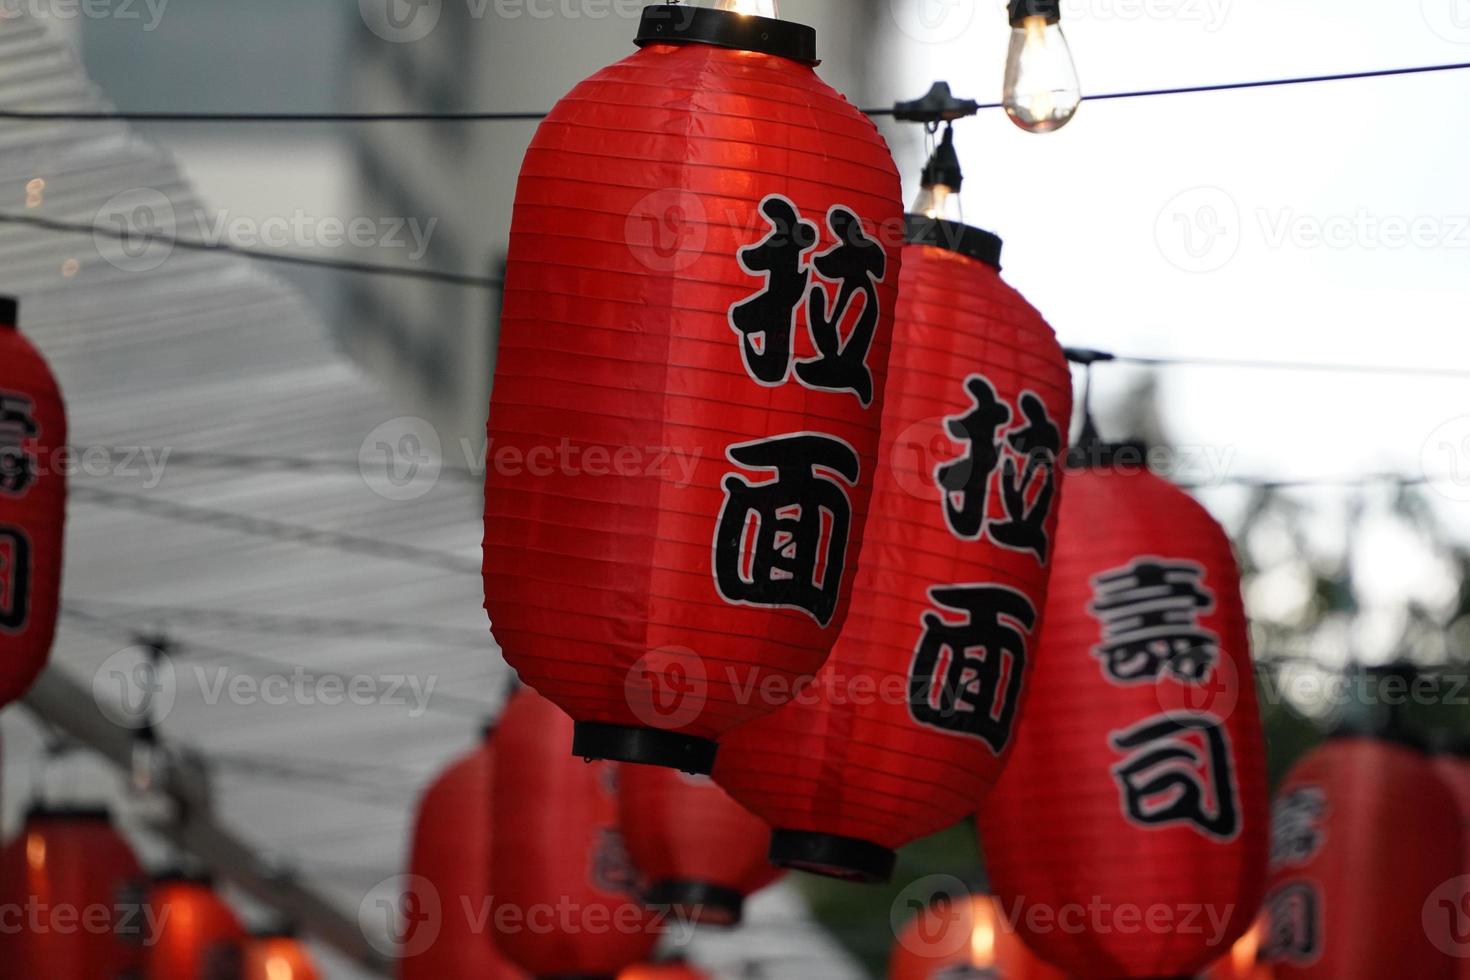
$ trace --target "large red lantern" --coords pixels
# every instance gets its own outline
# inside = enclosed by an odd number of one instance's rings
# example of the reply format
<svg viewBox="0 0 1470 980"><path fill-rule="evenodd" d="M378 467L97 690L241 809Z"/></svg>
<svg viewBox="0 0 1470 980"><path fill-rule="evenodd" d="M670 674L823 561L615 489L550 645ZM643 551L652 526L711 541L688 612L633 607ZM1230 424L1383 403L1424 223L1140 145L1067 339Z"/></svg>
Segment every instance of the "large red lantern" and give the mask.
<svg viewBox="0 0 1470 980"><path fill-rule="evenodd" d="M17 329L18 303L10 297L0 297L0 707L24 695L46 664L54 638L60 590L67 478L59 462L69 442L62 395L44 359Z"/></svg>
<svg viewBox="0 0 1470 980"><path fill-rule="evenodd" d="M1456 962L1447 952L1470 940L1465 917L1459 826L1454 800L1435 772L1432 761L1416 744L1346 733L1313 751L1293 769L1276 796L1273 815L1270 889L1266 898L1269 929L1262 956L1273 965L1277 980L1373 980L1394 975L1425 980L1452 980L1456 975Z"/></svg>
<svg viewBox="0 0 1470 980"><path fill-rule="evenodd" d="M399 964L400 980L437 980L444 977L474 977L483 980L511 980L523 976L497 950L494 936L481 925L480 913L491 900L491 794L495 762L491 733L487 732L485 742L448 768L427 790L420 802L414 832L410 868L410 908L440 908L440 928L432 945L416 955L404 955ZM414 895L419 889L432 889L433 895Z"/></svg>
<svg viewBox="0 0 1470 980"><path fill-rule="evenodd" d="M17 838L7 847L0 877L0 892L7 915L4 940L5 973L16 977L107 978L130 976L143 970L145 945L154 940L145 910L146 881L131 848L115 829L106 811L80 810L33 810ZM23 916L20 929L12 932L16 915Z"/></svg>
<svg viewBox="0 0 1470 980"><path fill-rule="evenodd" d="M881 452L864 560L857 577L849 621L814 687L790 706L728 734L722 746L715 777L734 797L776 827L771 858L782 865L866 882L889 878L898 846L943 829L972 814L1004 766L1029 676L1055 542L1061 457L1072 404L1069 367L1049 325L998 273L1000 240L975 228L911 217L911 245L905 249Z"/></svg>
<svg viewBox="0 0 1470 980"><path fill-rule="evenodd" d="M238 976L247 934L234 912L213 889L208 880L184 875L156 877L148 895L152 921L157 922L160 933L147 945L145 979L150 980L202 980Z"/></svg>
<svg viewBox="0 0 1470 980"><path fill-rule="evenodd" d="M263 935L250 940L246 948L241 980L321 980L321 975L313 959L303 943L291 935Z"/></svg>
<svg viewBox="0 0 1470 980"><path fill-rule="evenodd" d="M891 955L887 980L957 980L968 977L990 977L996 980L1066 980L1065 975L1048 965L1027 948L1006 918L1004 909L991 896L977 895L954 902L945 894L942 901L920 909L899 934Z"/></svg>
<svg viewBox="0 0 1470 980"><path fill-rule="evenodd" d="M815 76L815 32L794 23L687 5L647 7L636 54L588 78L557 105L535 135L522 169L512 225L489 436L484 562L485 601L506 659L526 681L576 719L575 754L710 772L719 734L773 709L824 662L846 617L873 481L899 268L900 186L890 153L871 122Z"/></svg>
<svg viewBox="0 0 1470 980"><path fill-rule="evenodd" d="M657 920L640 904L644 881L632 863L617 824L616 767L607 763L586 764L566 754L564 738L571 735L572 721L559 708L530 690L522 690L510 700L498 727L491 797L491 869L492 919L502 953L521 968L538 977L610 976L648 957L658 939Z"/></svg>
<svg viewBox="0 0 1470 980"><path fill-rule="evenodd" d="M1470 876L1470 744L1462 740L1457 740L1434 758L1434 764L1456 804L1456 812L1460 825L1461 857L1461 873ZM1466 877L1462 883L1465 921L1457 924L1458 937L1463 940L1464 955L1459 958L1456 976L1461 980L1470 980L1470 877Z"/></svg>
<svg viewBox="0 0 1470 980"><path fill-rule="evenodd" d="M732 800L711 779L653 767L628 766L619 774L619 798L621 823L632 859L649 880L648 902L655 907L673 909L684 919L712 925L732 926L741 922L744 898L774 881L780 874L767 860L771 834L770 826Z"/></svg>
<svg viewBox="0 0 1470 980"><path fill-rule="evenodd" d="M1018 927L1032 949L1077 978L1160 978L1194 974L1223 955L1252 924L1262 895L1269 833L1263 742L1237 568L1226 532L1189 495L1147 471L1123 465L1132 449L1084 448L1091 466L1069 472L1028 714L1007 769L980 813L982 840L995 893L1007 904L1021 903Z"/></svg>

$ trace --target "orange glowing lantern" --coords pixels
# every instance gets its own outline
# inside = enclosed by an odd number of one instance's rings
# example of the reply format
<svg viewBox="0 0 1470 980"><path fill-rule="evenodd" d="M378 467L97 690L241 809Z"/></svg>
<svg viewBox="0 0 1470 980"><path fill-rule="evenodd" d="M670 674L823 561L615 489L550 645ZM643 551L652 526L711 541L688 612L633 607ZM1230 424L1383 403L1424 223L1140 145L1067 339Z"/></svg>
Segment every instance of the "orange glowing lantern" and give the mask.
<svg viewBox="0 0 1470 980"><path fill-rule="evenodd" d="M1041 960L1027 948L1006 917L1000 903L990 896L976 895L956 901L942 893L913 918L899 936L890 959L888 980L944 980L951 977L982 976L1010 980L1065 980L1065 975Z"/></svg>

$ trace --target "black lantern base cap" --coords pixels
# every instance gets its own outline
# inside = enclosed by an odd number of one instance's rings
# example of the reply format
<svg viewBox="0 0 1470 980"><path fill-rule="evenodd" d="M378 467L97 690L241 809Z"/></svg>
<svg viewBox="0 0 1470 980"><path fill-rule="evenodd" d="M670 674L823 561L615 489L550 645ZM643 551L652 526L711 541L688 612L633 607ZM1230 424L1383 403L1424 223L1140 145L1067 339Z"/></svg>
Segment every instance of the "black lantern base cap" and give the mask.
<svg viewBox="0 0 1470 980"><path fill-rule="evenodd" d="M655 883L644 899L650 907L670 910L679 919L701 925L721 927L733 927L739 925L743 918L744 894L736 889L708 882L684 879L673 879Z"/></svg>
<svg viewBox="0 0 1470 980"><path fill-rule="evenodd" d="M572 751L573 755L589 760L606 760L675 769L695 775L709 775L713 769L718 746L713 740L655 729L638 728L591 722L579 722L575 724Z"/></svg>
<svg viewBox="0 0 1470 980"><path fill-rule="evenodd" d="M811 65L819 64L816 52L816 31L811 27L788 21L738 13L722 9L694 7L682 4L662 4L645 7L635 41L638 46L661 43L700 43L720 47L772 55Z"/></svg>
<svg viewBox="0 0 1470 980"><path fill-rule="evenodd" d="M1003 241L994 234L975 227L917 214L905 214L905 240L907 244L930 246L948 250L980 262L1000 271Z"/></svg>
<svg viewBox="0 0 1470 980"><path fill-rule="evenodd" d="M877 884L886 882L891 878L896 862L896 852L864 840L835 835L789 830L776 830L773 835L769 856L771 862L778 866L852 882Z"/></svg>

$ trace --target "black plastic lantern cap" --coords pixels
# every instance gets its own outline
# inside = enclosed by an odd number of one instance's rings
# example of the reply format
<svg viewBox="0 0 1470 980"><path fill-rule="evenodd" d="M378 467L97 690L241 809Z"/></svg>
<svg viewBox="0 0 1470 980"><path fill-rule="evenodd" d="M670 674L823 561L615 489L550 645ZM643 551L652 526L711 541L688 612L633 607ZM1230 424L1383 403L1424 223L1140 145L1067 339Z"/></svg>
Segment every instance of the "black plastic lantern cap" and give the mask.
<svg viewBox="0 0 1470 980"><path fill-rule="evenodd" d="M712 773L718 746L713 740L667 731L579 721L574 727L572 754L590 761L604 760L647 765L680 770L695 775L708 775Z"/></svg>
<svg viewBox="0 0 1470 980"><path fill-rule="evenodd" d="M1048 24L1055 24L1061 21L1061 0L1010 0L1009 11L1010 22L1012 27L1020 27L1026 18L1037 16L1045 17Z"/></svg>
<svg viewBox="0 0 1470 980"><path fill-rule="evenodd" d="M683 4L671 3L645 7L635 42L639 46L662 43L700 43L725 48L767 54L814 66L819 63L816 52L816 31L811 27L793 22L738 13L721 9L693 7Z"/></svg>
<svg viewBox="0 0 1470 980"><path fill-rule="evenodd" d="M689 921L702 925L730 928L742 923L745 896L738 890L708 882L684 879L672 879L656 883L647 893L646 902L651 907L670 910L683 921Z"/></svg>
<svg viewBox="0 0 1470 980"><path fill-rule="evenodd" d="M771 863L781 867L803 871L851 882L871 884L885 883L891 878L896 862L896 852L867 841L835 835L778 829L773 834L769 856Z"/></svg>
<svg viewBox="0 0 1470 980"><path fill-rule="evenodd" d="M906 214L905 219L905 243L913 245L925 245L948 250L978 261L1000 271L1003 242L999 237L987 231L970 226L917 214Z"/></svg>
<svg viewBox="0 0 1470 980"><path fill-rule="evenodd" d="M0 296L0 329L15 329L18 323L19 311L19 300L12 296Z"/></svg>

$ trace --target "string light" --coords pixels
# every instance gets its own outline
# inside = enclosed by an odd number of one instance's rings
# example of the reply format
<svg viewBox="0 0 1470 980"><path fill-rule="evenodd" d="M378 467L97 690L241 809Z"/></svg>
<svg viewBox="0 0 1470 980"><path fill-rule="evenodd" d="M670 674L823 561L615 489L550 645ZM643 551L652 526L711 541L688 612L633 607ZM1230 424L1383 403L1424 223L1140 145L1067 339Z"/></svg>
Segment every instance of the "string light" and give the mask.
<svg viewBox="0 0 1470 980"><path fill-rule="evenodd" d="M1008 115L1020 128L1032 133L1047 133L1061 128L1071 120L1082 100L1080 85L1070 49L1060 25L1061 13L1060 0L1011 0L1009 11L1012 29L1004 82L1003 104Z"/></svg>

